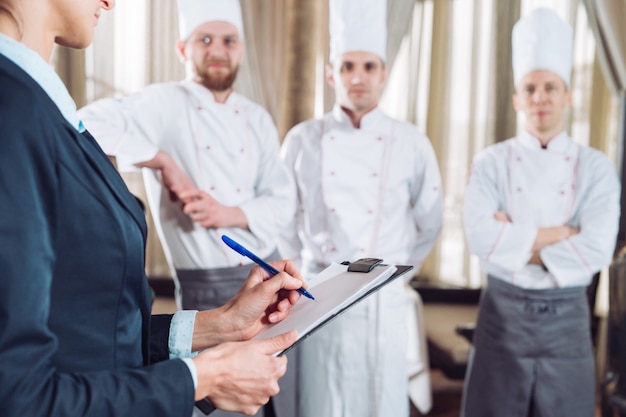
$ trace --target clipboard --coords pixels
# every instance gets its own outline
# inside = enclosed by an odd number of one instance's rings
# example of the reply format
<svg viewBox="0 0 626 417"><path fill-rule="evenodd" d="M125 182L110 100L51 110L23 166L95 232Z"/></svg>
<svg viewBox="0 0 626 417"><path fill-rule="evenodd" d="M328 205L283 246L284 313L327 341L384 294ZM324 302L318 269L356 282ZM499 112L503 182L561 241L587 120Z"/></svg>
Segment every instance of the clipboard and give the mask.
<svg viewBox="0 0 626 417"><path fill-rule="evenodd" d="M282 321L271 326L256 336L253 340L264 340L294 329L298 330L298 338L295 343L285 350L275 353L281 356L296 347L311 335L331 321L361 301L414 268L413 266L376 264L369 272L349 272L347 268L357 262L351 264L346 262L342 264L333 264L327 268L310 281L309 291L316 297L316 301L301 298L297 305L292 307L289 316Z"/></svg>
<svg viewBox="0 0 626 417"><path fill-rule="evenodd" d="M299 330L298 338L294 344L282 351L274 353L278 356L284 355L341 314L401 276L413 269L413 266L405 265L386 265L367 257L365 264L370 264L363 270L363 260L331 265L311 280L308 290L317 297L315 301L302 297L296 306L292 307L289 316L282 321L271 326L257 335L253 340L264 340L283 333L295 328L304 329L304 331ZM348 285L342 286L345 291L353 290L349 297L326 305L327 309L318 317L311 315L314 313L310 307L314 303L324 303L325 291L337 284L347 284L343 280L350 280L351 277L361 280L352 286ZM199 401L195 404L203 413L208 415L216 409L210 401L206 399ZM361 272L348 272L349 265L356 265L355 271L362 268Z"/></svg>

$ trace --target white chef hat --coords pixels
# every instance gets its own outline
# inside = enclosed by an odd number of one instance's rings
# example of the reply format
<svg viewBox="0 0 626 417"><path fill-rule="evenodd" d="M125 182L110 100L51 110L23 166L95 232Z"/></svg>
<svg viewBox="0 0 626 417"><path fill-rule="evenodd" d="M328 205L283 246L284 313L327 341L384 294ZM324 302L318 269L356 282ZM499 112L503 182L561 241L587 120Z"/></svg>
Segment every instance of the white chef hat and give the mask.
<svg viewBox="0 0 626 417"><path fill-rule="evenodd" d="M347 52L356 51L362 51L371 52L379 56L382 60L386 62L386 41L387 37L386 16L387 9L386 0L330 0L329 7L330 53L329 57L331 64L338 57Z"/></svg>
<svg viewBox="0 0 626 417"><path fill-rule="evenodd" d="M537 8L527 15L523 17L515 24L512 34L512 60L515 86L517 86L523 77L530 72L537 70L546 70L554 72L562 78L565 83L569 88L572 65L573 41L573 31L569 24L562 20L554 10L546 8Z"/></svg>
<svg viewBox="0 0 626 417"><path fill-rule="evenodd" d="M233 24L237 29L239 33L239 37L243 39L243 22L240 4L239 0L178 0L179 20L179 36L181 40L186 40L197 27L206 22L213 21L224 21Z"/></svg>

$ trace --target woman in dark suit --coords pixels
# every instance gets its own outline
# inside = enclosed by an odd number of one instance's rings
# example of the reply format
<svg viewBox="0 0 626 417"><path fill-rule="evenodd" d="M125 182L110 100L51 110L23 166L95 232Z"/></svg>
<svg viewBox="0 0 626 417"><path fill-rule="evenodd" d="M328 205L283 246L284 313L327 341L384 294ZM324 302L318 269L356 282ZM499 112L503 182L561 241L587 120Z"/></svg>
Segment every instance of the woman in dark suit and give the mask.
<svg viewBox="0 0 626 417"><path fill-rule="evenodd" d="M293 332L262 342L247 341L269 323L283 319L299 296L295 290L304 284L290 262L278 262L273 265L284 272L271 279L260 269L253 270L243 288L227 305L215 310L151 317L147 282L144 271L146 225L140 207L89 133L84 130L76 115L74 102L48 63L54 43L79 49L88 46L101 11L114 7L114 0L0 0L0 410L3 417L77 416L191 416L194 400L209 398L215 406L226 410L252 413L278 391L277 379L286 371L286 358L273 358L272 353L290 346L296 338ZM189 352L214 347L192 358ZM176 354L188 358L167 360Z"/></svg>

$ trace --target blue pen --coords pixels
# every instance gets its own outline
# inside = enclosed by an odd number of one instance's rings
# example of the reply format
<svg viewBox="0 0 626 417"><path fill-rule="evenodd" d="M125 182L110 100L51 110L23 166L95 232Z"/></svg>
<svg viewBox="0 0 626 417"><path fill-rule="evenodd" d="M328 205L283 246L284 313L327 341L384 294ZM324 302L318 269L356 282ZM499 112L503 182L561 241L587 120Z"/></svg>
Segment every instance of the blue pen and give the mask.
<svg viewBox="0 0 626 417"><path fill-rule="evenodd" d="M279 271L259 257L254 254L241 245L236 242L227 236L222 234L222 240L231 248L240 254L249 258L258 265L268 272L272 276L279 274ZM312 300L316 300L307 290L303 288L296 289L299 293Z"/></svg>

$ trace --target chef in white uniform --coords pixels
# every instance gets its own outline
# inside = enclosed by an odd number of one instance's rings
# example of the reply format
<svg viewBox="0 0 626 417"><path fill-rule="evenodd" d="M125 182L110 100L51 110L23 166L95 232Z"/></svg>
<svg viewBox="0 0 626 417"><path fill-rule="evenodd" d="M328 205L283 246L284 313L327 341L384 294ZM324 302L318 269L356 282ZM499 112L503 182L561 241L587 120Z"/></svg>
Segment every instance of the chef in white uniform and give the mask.
<svg viewBox="0 0 626 417"><path fill-rule="evenodd" d="M515 109L525 115L524 131L518 136L488 147L475 157L465 197L464 218L466 235L471 251L477 255L488 278L488 284L482 296L470 364L466 379L462 415L466 417L503 416L511 417L546 416L590 417L594 415L594 366L586 289L594 274L611 261L618 229L620 185L613 165L601 152L573 142L564 129L564 113L571 100L569 89L572 64L572 29L551 9L536 9L516 23L513 32L513 67L516 92L513 98Z"/></svg>
<svg viewBox="0 0 626 417"><path fill-rule="evenodd" d="M233 84L244 53L243 24L239 0L178 0L180 39L177 46L189 76L184 81L150 85L142 91L122 99L105 99L97 101L80 110L79 115L107 154L116 156L119 169L123 171L140 167L153 168L144 171L149 204L155 219L157 229L170 263L175 270L178 306L184 309L207 309L221 306L236 293L253 265L250 260L234 252L222 242L221 235L226 234L262 258L277 259L277 231L280 225L292 217L295 209L295 188L288 172L279 156L279 136L270 115L260 106L234 91ZM279 402L294 394L296 384L290 380L292 370L281 382L282 392L272 401ZM293 417L295 402L289 400L290 405L276 410L278 417Z"/></svg>
<svg viewBox="0 0 626 417"><path fill-rule="evenodd" d="M378 257L391 264L412 264L418 269L433 245L442 225L442 202L441 181L435 154L427 137L411 124L387 117L377 105L386 79L386 0L330 0L330 64L326 77L336 93L334 109L321 118L300 123L287 134L281 152L295 179L298 191L298 211L292 225L286 228L280 247L284 256L300 260L305 276L311 277L332 262L352 261L365 257ZM365 417L408 416L408 382L406 358L406 314L403 280L397 280L333 321L300 346L300 417Z"/></svg>

